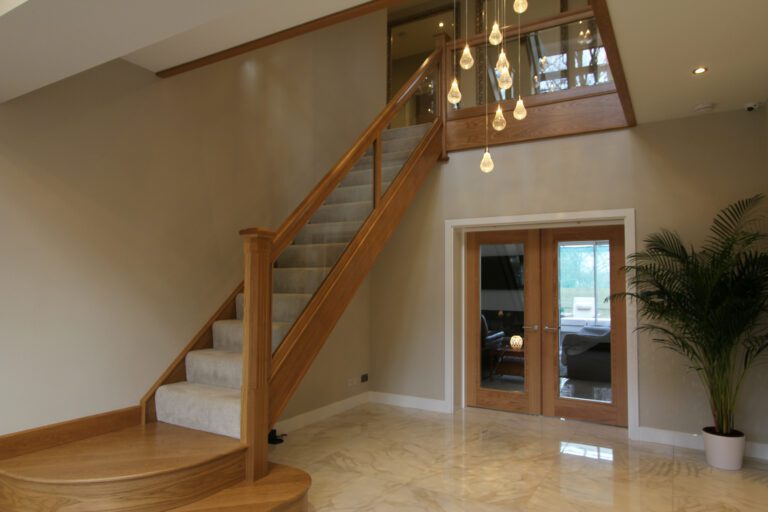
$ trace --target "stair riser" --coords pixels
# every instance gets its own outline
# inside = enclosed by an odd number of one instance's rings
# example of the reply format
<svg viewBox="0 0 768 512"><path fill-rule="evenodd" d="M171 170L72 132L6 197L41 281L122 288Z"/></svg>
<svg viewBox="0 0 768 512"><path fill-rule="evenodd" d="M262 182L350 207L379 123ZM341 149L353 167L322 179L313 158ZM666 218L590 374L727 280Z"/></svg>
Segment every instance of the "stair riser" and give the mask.
<svg viewBox="0 0 768 512"><path fill-rule="evenodd" d="M382 140L386 141L403 138L422 138L429 130L432 124L422 124L401 128L397 128L385 130L382 134Z"/></svg>
<svg viewBox="0 0 768 512"><path fill-rule="evenodd" d="M333 243L348 244L354 237L360 227L361 223L323 223L321 224L308 224L293 241L296 245L319 244L328 244Z"/></svg>
<svg viewBox="0 0 768 512"><path fill-rule="evenodd" d="M278 259L278 267L282 268L309 267L332 267L346 248L346 244L316 244L312 245L293 245L288 247Z"/></svg>
<svg viewBox="0 0 768 512"><path fill-rule="evenodd" d="M372 186L373 180L372 170L368 169L366 170L352 170L344 179L337 189L338 190L348 187L352 187L365 185ZM389 182L394 179L402 168L402 164L382 168L382 182Z"/></svg>
<svg viewBox="0 0 768 512"><path fill-rule="evenodd" d="M211 350L190 351L185 360L187 381L192 383L239 389L242 385L242 358L238 352L227 352Z"/></svg>
<svg viewBox="0 0 768 512"><path fill-rule="evenodd" d="M172 385L159 387L155 395L155 401L158 421L180 426L235 438L240 438L240 392L233 393L229 389L227 394L221 394L214 396L200 395L189 393L179 392L179 388Z"/></svg>
<svg viewBox="0 0 768 512"><path fill-rule="evenodd" d="M273 291L276 293L314 293L319 287L324 280L331 268L320 268L277 268L273 270Z"/></svg>
<svg viewBox="0 0 768 512"><path fill-rule="evenodd" d="M242 346L243 336L242 323L238 326L223 324L214 324L213 329L214 349L237 353L242 353ZM273 352L280 340L282 340L289 327L288 323L284 325L276 321L272 325L272 342Z"/></svg>
<svg viewBox="0 0 768 512"><path fill-rule="evenodd" d="M411 151L421 142L421 137L400 137L398 138L392 138L383 140L382 145L383 149L382 156L383 157L389 153L394 153L407 151ZM367 157L373 155L373 147L364 153Z"/></svg>
<svg viewBox="0 0 768 512"><path fill-rule="evenodd" d="M373 183L356 186L345 186L337 187L331 195L326 200L323 204L334 204L370 201L373 197L373 185Z"/></svg>
<svg viewBox="0 0 768 512"><path fill-rule="evenodd" d="M404 162L408 160L411 154L411 151L397 151L399 152L385 153L382 154L382 164L386 166L395 164L399 162ZM369 170L373 165L373 155L367 155L360 158L353 167L352 169L355 170L368 168Z"/></svg>
<svg viewBox="0 0 768 512"><path fill-rule="evenodd" d="M363 221L369 216L373 208L373 201L362 203L349 203L337 205L327 205L321 206L309 222L316 223L332 222Z"/></svg>

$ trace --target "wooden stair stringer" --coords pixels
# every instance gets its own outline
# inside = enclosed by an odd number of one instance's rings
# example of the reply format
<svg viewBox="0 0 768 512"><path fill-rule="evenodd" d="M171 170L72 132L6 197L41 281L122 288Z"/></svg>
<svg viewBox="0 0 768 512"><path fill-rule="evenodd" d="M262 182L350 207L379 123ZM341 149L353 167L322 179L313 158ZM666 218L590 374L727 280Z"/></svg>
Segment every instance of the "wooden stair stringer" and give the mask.
<svg viewBox="0 0 768 512"><path fill-rule="evenodd" d="M437 119L382 198L381 206L372 212L328 276L289 331L273 357L269 389L270 425L275 424L308 371L317 355L369 271L419 189L429 170L433 168L441 157L443 123Z"/></svg>

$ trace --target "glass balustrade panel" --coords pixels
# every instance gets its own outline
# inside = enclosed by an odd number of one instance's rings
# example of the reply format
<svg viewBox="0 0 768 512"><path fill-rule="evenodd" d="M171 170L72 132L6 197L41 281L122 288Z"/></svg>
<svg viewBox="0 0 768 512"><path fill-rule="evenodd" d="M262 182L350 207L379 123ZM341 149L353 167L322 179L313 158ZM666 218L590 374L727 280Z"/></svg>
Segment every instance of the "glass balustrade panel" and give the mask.
<svg viewBox="0 0 768 512"><path fill-rule="evenodd" d="M469 70L458 68L462 100L458 105L452 108L456 110L483 105L488 100L490 109L498 102L511 100L520 96L533 96L580 88L585 88L612 83L613 79L608 63L607 56L594 17L580 21L523 35L519 47L517 37L505 39L501 45L495 46L489 45L487 49L487 60L485 44L471 49L476 64ZM504 90L501 70L496 67L502 49L509 63L512 87ZM456 59L460 57L462 48L453 53Z"/></svg>
<svg viewBox="0 0 768 512"><path fill-rule="evenodd" d="M382 134L382 195L386 193L392 183L420 143L438 115L437 91L439 75L436 68L420 81L413 96L401 106L388 127Z"/></svg>

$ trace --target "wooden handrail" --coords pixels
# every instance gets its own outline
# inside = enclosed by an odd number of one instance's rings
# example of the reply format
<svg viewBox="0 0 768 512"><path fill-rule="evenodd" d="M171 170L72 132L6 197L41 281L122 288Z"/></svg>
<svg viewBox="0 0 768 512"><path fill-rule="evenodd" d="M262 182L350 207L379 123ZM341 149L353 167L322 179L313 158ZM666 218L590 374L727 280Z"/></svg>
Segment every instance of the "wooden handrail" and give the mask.
<svg viewBox="0 0 768 512"><path fill-rule="evenodd" d="M505 39L516 37L519 34L525 35L530 33L571 23L593 17L594 13L592 7L586 7L581 9L569 11L531 23L527 24L521 26L519 32L516 24L501 27L502 33ZM452 43L448 43L448 51L457 50L461 50L468 43L472 47L484 45L486 40L486 33L479 33L464 39L458 39Z"/></svg>
<svg viewBox="0 0 768 512"><path fill-rule="evenodd" d="M272 261L276 260L323 203L327 197L331 194L346 176L351 169L380 135L404 104L414 95L421 80L425 78L431 70L440 64L443 48L438 48L428 56L422 64L369 126L351 148L314 188L283 223L277 231L273 245ZM241 231L241 235L247 235L256 232L259 228L250 228Z"/></svg>
<svg viewBox="0 0 768 512"><path fill-rule="evenodd" d="M438 161L442 152L442 131L446 128L439 116L381 198L380 204L367 219L277 349L272 358L272 372L269 385L269 420L271 426L276 423L334 327L396 227L429 171Z"/></svg>
<svg viewBox="0 0 768 512"><path fill-rule="evenodd" d="M446 109L440 109L430 129L406 162L386 193L382 193L382 134L399 110L416 93L419 83L434 69L439 69L435 93L445 103L442 86L445 80L445 44L440 44L409 79L349 150L291 214L276 233L262 228L243 229L245 268L243 330L243 377L241 407L241 441L246 447L246 480L251 482L264 476L268 470L266 437L279 412L284 408L341 314L394 228L427 172L444 152ZM374 148L373 159L374 209L281 344L274 360L271 348L272 313L271 309L273 264L372 144ZM288 353L302 353L296 368L286 372L284 364ZM328 300L328 290L334 290L334 301ZM307 336L308 325L314 334L310 340Z"/></svg>

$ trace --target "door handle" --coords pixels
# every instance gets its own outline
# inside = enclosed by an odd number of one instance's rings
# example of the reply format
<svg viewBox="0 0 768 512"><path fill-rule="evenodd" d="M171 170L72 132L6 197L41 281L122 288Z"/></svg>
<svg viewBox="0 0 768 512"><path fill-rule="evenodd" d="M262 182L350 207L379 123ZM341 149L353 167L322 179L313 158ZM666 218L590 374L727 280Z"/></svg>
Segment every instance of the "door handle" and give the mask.
<svg viewBox="0 0 768 512"><path fill-rule="evenodd" d="M546 332L558 332L558 328L557 327L553 327L547 326L545 325L543 329Z"/></svg>
<svg viewBox="0 0 768 512"><path fill-rule="evenodd" d="M539 328L539 325L537 324L533 325L531 325L529 326L523 325L522 328L524 330L530 330L536 332L538 332Z"/></svg>

